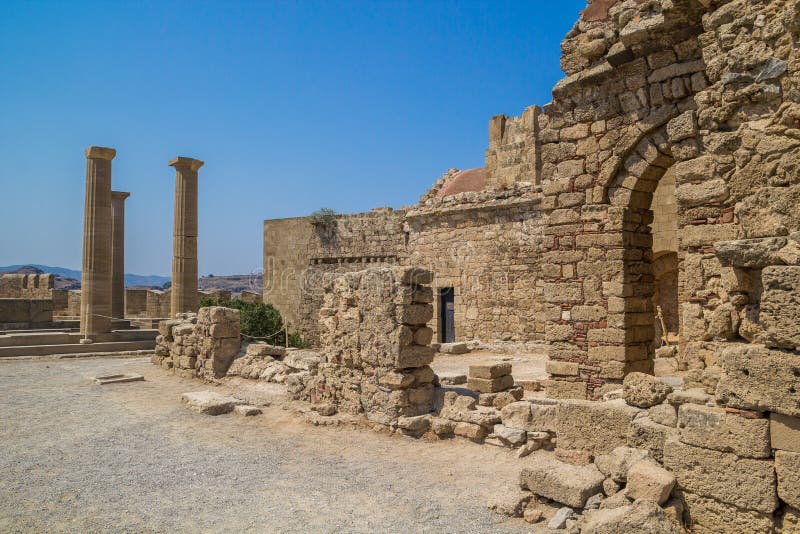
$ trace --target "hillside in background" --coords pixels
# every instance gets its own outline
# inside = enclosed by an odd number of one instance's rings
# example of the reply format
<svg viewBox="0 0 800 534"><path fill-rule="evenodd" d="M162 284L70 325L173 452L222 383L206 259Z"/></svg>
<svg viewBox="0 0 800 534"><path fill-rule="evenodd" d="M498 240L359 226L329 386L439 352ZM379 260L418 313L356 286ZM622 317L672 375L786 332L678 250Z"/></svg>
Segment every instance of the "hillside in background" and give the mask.
<svg viewBox="0 0 800 534"><path fill-rule="evenodd" d="M22 264L0 267L0 273L18 272L22 269L28 269L33 268L38 269L40 273L51 273L63 278L77 281L79 287L58 287L58 277L56 287L66 289L76 289L80 287L81 271L67 268L37 264ZM125 274L125 286L134 286L160 287L171 280L170 276L148 275Z"/></svg>
<svg viewBox="0 0 800 534"><path fill-rule="evenodd" d="M237 293L246 290L261 293L262 289L262 276L259 272L255 274L219 276L210 275L202 277L198 280L199 290L225 290ZM0 273L12 274L34 274L51 273L56 275L55 285L56 289L80 289L81 271L60 267L56 267L37 264L20 264L0 267ZM152 288L161 288L167 283L171 281L171 277L152 275L125 274L125 287Z"/></svg>

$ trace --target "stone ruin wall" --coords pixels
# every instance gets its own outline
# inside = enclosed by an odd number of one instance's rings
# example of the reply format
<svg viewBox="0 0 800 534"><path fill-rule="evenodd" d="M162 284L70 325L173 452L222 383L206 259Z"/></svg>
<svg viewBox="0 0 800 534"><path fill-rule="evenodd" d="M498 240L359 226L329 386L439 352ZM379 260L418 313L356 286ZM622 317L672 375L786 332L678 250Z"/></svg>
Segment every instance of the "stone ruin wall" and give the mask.
<svg viewBox="0 0 800 534"><path fill-rule="evenodd" d="M320 336L326 362L306 374L293 375L288 387L294 398L309 401L313 404L330 404L337 410L355 415L364 414L369 420L388 425L396 423L399 417L424 415L433 409L434 374L429 365L433 360L434 351L430 346L433 332L426 325L433 316L433 293L429 285L432 279L431 272L412 268L396 267L392 268L377 268L341 274L326 283L323 305L319 312Z"/></svg>
<svg viewBox="0 0 800 534"><path fill-rule="evenodd" d="M68 307L68 291L54 289L55 275L51 274L0 274L0 299L6 300L0 312L0 322L23 327L25 324L39 326L52 322L52 315L67 315ZM10 302L11 298L21 302Z"/></svg>
<svg viewBox="0 0 800 534"><path fill-rule="evenodd" d="M159 334L156 339L156 348L151 362L184 378L219 378L225 376L229 366L240 349L240 314L239 310L215 306L200 308L197 314L181 314L179 318L162 321L159 325Z"/></svg>

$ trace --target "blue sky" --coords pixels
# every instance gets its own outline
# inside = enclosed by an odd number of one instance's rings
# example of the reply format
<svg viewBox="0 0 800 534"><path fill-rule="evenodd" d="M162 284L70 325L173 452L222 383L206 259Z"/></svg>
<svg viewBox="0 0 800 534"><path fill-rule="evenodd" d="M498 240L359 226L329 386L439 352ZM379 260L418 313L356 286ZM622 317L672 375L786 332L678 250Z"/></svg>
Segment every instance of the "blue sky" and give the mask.
<svg viewBox="0 0 800 534"><path fill-rule="evenodd" d="M306 215L323 206L343 213L413 204L446 169L482 166L490 116L501 113L518 116L527 105L548 103L554 83L561 78L559 44L585 5L585 0L517 2L48 2L5 0L0 9L0 265L32 262L80 269L85 171L84 149L89 145L114 146L113 189L132 192L127 202L126 271L141 274L170 274L174 172L166 163L177 154L205 160L200 173L199 266L201 274L246 273L261 268L263 219Z"/></svg>

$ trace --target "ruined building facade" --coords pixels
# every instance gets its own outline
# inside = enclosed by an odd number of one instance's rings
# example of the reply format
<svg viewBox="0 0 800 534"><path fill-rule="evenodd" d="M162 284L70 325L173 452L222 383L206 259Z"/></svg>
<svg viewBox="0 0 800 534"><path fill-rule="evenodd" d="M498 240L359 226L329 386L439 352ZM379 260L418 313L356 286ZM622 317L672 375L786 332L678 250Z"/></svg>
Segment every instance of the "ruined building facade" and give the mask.
<svg viewBox="0 0 800 534"><path fill-rule="evenodd" d="M277 306L303 335L315 342L320 338L316 326L325 274L394 264L424 267L434 272L434 340L450 339L549 343L551 360L563 362L547 394L558 397L594 397L598 387L635 371L653 372L655 350L662 336L679 343L678 365L701 374L723 367L730 378L756 354L771 366L747 372L797 373L800 342L800 193L800 80L797 42L800 31L800 4L789 0L712 1L708 0L593 0L562 44L562 67L567 76L554 86L551 104L530 107L519 117L496 116L490 122L485 168L449 172L413 207L323 219L302 218L264 221L264 300ZM755 392L730 383L730 395L743 409L759 402L800 409L795 392L775 390L759 401Z"/></svg>

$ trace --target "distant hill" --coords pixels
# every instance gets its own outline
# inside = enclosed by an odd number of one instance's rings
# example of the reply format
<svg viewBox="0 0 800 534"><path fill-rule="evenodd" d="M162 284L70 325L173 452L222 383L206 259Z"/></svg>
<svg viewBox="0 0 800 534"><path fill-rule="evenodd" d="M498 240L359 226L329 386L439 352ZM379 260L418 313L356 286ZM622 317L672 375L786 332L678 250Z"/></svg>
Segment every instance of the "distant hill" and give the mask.
<svg viewBox="0 0 800 534"><path fill-rule="evenodd" d="M0 273L18 272L22 269L26 269L25 274L35 274L35 272L26 272L31 268L36 269L40 272L48 273L52 273L65 279L71 279L78 282L78 289L80 285L81 271L60 267L49 266L37 264L22 264L0 267ZM171 280L170 276L126 274L125 275L125 286L134 286L160 287ZM76 289L76 287L69 287L69 289ZM57 286L59 286L57 277Z"/></svg>
<svg viewBox="0 0 800 534"><path fill-rule="evenodd" d="M198 282L198 286L200 290L226 290L234 293L238 293L244 290L258 293L262 293L262 275L259 273L256 274L217 276L210 275L201 277Z"/></svg>

